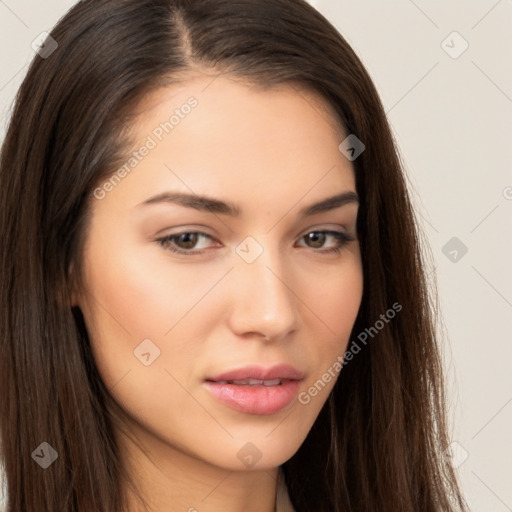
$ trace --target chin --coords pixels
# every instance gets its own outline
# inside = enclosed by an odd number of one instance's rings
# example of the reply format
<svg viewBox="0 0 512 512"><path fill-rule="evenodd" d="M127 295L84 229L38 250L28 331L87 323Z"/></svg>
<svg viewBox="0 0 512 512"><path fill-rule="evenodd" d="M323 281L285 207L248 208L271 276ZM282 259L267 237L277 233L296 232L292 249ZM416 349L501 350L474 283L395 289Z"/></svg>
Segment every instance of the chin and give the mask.
<svg viewBox="0 0 512 512"><path fill-rule="evenodd" d="M213 439L211 444L216 444L219 451L212 455L216 460L215 465L219 466L231 471L256 470L268 470L276 468L286 462L297 452L307 435L308 431L298 432L295 427L291 432L293 425L284 426L285 420L283 424L255 431L249 432L245 435L238 435L226 443L216 443Z"/></svg>

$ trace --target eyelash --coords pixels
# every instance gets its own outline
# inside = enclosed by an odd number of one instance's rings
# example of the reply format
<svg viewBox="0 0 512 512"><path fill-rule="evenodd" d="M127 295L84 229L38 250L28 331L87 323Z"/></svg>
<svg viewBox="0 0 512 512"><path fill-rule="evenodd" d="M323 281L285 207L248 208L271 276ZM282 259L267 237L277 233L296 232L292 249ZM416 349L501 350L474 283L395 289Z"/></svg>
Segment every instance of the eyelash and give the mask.
<svg viewBox="0 0 512 512"><path fill-rule="evenodd" d="M301 239L305 238L309 234L313 233L329 235L334 237L338 242L338 246L326 249L319 249L311 248L314 252L318 252L324 254L335 254L340 252L348 242L355 241L356 238L346 233L340 231L326 230L313 230L302 236ZM208 238L214 238L207 234L196 231L184 231L184 232L172 234L156 240L156 242L166 250L168 250L174 253L192 255L199 255L209 249L196 250L190 249L191 250L179 249L170 245L170 242L186 234L195 234L207 237Z"/></svg>

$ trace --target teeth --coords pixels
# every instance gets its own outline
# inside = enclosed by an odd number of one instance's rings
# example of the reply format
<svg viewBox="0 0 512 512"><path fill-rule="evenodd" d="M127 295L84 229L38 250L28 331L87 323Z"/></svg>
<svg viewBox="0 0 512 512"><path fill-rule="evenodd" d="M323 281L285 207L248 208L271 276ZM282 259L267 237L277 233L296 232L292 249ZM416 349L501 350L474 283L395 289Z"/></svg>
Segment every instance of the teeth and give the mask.
<svg viewBox="0 0 512 512"><path fill-rule="evenodd" d="M261 385L265 382L263 380L253 379L244 379L242 380L237 380L229 381L232 383L236 385Z"/></svg>
<svg viewBox="0 0 512 512"><path fill-rule="evenodd" d="M262 386L260 385L269 386L275 386L280 384L281 383L281 379L268 380L250 379L245 379L243 380L237 380L229 381L229 383L237 385L257 385Z"/></svg>

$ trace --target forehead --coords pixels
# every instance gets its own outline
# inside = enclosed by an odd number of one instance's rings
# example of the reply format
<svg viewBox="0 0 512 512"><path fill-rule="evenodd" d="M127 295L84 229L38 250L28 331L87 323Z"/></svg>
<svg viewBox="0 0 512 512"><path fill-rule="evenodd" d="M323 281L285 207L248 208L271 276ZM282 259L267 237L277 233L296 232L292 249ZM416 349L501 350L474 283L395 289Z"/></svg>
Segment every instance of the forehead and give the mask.
<svg viewBox="0 0 512 512"><path fill-rule="evenodd" d="M340 122L334 106L317 91L305 84L292 81L274 84L270 86L254 82L250 82L246 79L227 74L216 74L206 71L195 71L180 75L174 82L166 86L160 87L143 96L132 111L133 117L139 120L155 115L155 111L174 107L179 108L189 96L193 96L203 104L213 101L217 105L223 98L232 104L248 101L271 103L276 101L283 102L287 99L296 101L300 98L312 111L335 130L345 132ZM282 117L283 113L274 112L275 117Z"/></svg>
<svg viewBox="0 0 512 512"><path fill-rule="evenodd" d="M227 197L235 196L258 202L258 196L295 203L311 192L310 199L354 188L353 166L337 149L345 135L333 107L318 94L294 84L286 84L264 89L230 77L200 75L186 81L161 88L145 96L135 111L130 129L134 142L133 151L151 146L122 183L124 192L140 202L165 189Z"/></svg>
<svg viewBox="0 0 512 512"><path fill-rule="evenodd" d="M142 99L135 110L129 128L136 141L135 148L152 133L158 144L177 145L185 136L201 145L204 154L212 144L226 151L238 148L246 150L247 158L251 157L250 147L258 148L259 155L264 156L263 150L278 152L279 148L290 151L289 156L299 158L316 150L312 145L321 139L336 149L346 135L335 108L317 92L295 83L286 83L265 87L235 77L223 75L207 75L199 73L179 82L153 91ZM312 143L303 145L307 140ZM191 101L195 107L190 107Z"/></svg>

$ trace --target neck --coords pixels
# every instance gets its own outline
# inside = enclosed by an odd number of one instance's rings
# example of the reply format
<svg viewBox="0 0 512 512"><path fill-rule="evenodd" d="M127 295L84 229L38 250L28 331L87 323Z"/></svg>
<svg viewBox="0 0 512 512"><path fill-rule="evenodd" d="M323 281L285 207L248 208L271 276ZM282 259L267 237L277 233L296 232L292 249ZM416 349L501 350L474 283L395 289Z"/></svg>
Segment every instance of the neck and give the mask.
<svg viewBox="0 0 512 512"><path fill-rule="evenodd" d="M216 466L172 446L142 431L136 431L137 439L133 440L133 431L129 437L119 431L118 440L122 462L137 487L136 493L124 482L123 487L127 505L126 512L137 512L144 510L140 498L148 505L147 510L153 512L234 512L275 512L278 468L236 471Z"/></svg>

